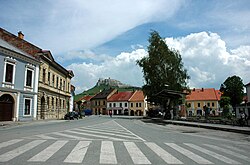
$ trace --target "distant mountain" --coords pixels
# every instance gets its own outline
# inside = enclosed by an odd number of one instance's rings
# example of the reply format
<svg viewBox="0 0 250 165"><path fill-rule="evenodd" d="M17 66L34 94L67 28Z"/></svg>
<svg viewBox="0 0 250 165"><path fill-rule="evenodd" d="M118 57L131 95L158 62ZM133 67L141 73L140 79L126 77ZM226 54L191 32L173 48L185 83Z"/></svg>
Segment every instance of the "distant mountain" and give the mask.
<svg viewBox="0 0 250 165"><path fill-rule="evenodd" d="M103 90L113 88L117 89L119 91L130 91L142 89L139 87L137 87L126 84L124 84L121 82L117 80L108 78L109 79L106 79L100 78L97 82L95 86L92 88L79 94L75 95L74 100L77 101L84 96L89 95L94 95L102 91Z"/></svg>

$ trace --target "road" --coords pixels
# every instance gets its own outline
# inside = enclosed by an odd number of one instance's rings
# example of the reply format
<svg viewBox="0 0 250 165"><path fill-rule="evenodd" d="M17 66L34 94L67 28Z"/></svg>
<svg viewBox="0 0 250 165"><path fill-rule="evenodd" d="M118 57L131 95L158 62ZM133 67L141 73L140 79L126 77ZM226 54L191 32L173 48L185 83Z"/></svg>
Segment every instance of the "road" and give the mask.
<svg viewBox="0 0 250 165"><path fill-rule="evenodd" d="M143 122L139 120L91 116L80 120L66 121L35 122L33 123L3 128L0 127L0 164L20 165L39 164L51 164L55 165L68 164L83 164L87 165L114 164L130 165L135 164L151 164L155 165L176 164L186 164L190 165L203 164L214 164L218 165L233 164L250 164L250 137L247 135L189 127L170 125L160 125L149 122Z"/></svg>

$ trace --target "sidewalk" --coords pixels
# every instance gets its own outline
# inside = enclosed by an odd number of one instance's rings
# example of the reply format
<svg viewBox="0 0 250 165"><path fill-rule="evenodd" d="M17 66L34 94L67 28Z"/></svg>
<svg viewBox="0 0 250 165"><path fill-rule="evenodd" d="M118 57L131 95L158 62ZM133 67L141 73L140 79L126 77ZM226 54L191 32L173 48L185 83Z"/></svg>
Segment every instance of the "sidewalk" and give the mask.
<svg viewBox="0 0 250 165"><path fill-rule="evenodd" d="M179 125L188 126L203 128L210 129L220 130L225 131L239 133L246 134L250 135L250 127L248 126L243 127L230 125L215 124L207 123L191 122L185 121L169 120L165 120L157 118L152 118L150 119L142 119L146 121L149 120L150 120L154 122L169 124Z"/></svg>

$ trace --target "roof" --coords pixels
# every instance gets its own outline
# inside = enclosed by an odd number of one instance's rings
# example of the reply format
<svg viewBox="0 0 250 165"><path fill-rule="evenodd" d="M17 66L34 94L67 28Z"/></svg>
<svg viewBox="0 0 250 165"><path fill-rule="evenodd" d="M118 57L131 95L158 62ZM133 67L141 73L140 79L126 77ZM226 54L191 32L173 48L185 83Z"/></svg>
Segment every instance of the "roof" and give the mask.
<svg viewBox="0 0 250 165"><path fill-rule="evenodd" d="M111 93L116 89L111 89L113 88L104 90L101 92L97 94L92 98L91 97L91 101L93 99L107 99L107 98L110 94Z"/></svg>
<svg viewBox="0 0 250 165"><path fill-rule="evenodd" d="M135 92L130 91L126 91L124 92L119 92L112 95L107 101L112 102L126 101L130 101L129 100L133 94Z"/></svg>
<svg viewBox="0 0 250 165"><path fill-rule="evenodd" d="M22 55L28 58L32 59L36 61L39 61L36 59L32 56L18 48L17 48L14 46L5 41L0 38L0 46L4 48L12 51Z"/></svg>
<svg viewBox="0 0 250 165"><path fill-rule="evenodd" d="M249 83L245 85L245 87L250 86L250 81Z"/></svg>
<svg viewBox="0 0 250 165"><path fill-rule="evenodd" d="M221 92L218 90L213 89L215 88L204 88L200 89L193 89L190 94L186 96L186 101L208 101L206 100L213 101L219 101L221 96Z"/></svg>
<svg viewBox="0 0 250 165"><path fill-rule="evenodd" d="M88 95L86 96L82 96L84 97L80 98L80 100L91 101L89 100L95 96Z"/></svg>
<svg viewBox="0 0 250 165"><path fill-rule="evenodd" d="M138 101L144 101L144 95L143 91L140 90L136 90L138 91L135 91L133 95L129 100L130 101L135 101L133 102Z"/></svg>

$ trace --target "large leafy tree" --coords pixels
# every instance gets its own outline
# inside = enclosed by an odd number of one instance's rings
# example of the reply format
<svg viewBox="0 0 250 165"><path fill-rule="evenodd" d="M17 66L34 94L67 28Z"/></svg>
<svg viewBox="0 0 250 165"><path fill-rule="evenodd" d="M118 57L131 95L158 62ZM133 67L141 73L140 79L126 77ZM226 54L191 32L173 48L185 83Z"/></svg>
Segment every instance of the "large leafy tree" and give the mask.
<svg viewBox="0 0 250 165"><path fill-rule="evenodd" d="M221 84L220 91L223 93L222 96L226 96L230 98L230 103L235 109L236 105L241 103L244 95L244 85L241 78L239 76L233 75L235 76L229 77L225 80L223 84Z"/></svg>
<svg viewBox="0 0 250 165"><path fill-rule="evenodd" d="M150 32L148 51L148 56L145 57L137 61L137 63L142 69L144 75L145 83L143 87L144 91L151 101L164 104L167 101L155 97L155 93L156 94L164 89L179 91L183 91L187 86L187 81L189 78L187 71L184 67L180 53L177 51L169 48L165 42L160 36L158 32L154 31Z"/></svg>

